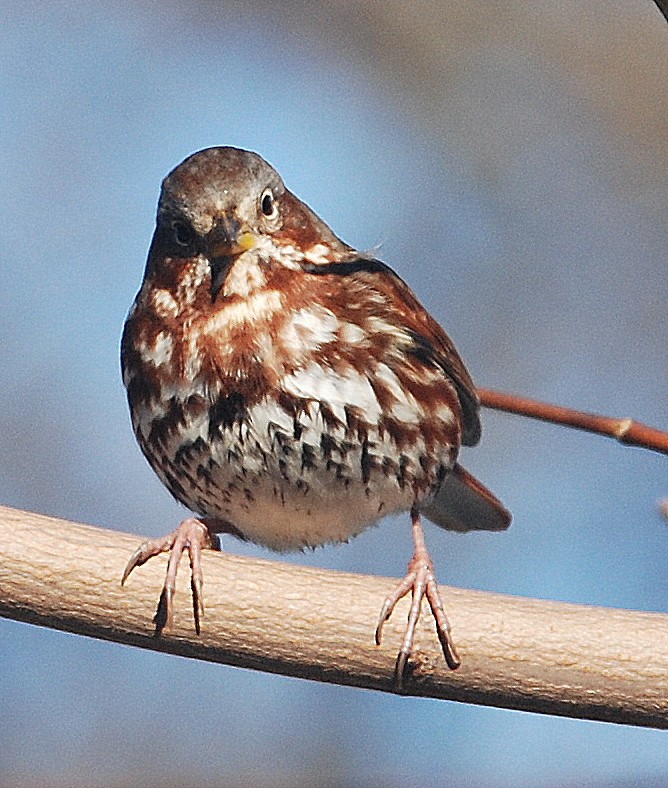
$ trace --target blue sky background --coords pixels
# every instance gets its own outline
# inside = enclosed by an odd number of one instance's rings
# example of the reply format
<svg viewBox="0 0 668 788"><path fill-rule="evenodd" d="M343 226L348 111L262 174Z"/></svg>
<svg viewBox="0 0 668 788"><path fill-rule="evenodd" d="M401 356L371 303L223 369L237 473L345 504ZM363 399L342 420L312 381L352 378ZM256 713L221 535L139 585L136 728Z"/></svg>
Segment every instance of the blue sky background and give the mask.
<svg viewBox="0 0 668 788"><path fill-rule="evenodd" d="M306 6L291 1L280 14L268 4L90 3L0 3L0 415L0 502L149 536L166 533L184 516L144 462L132 436L119 374L118 345L124 319L141 279L161 178L189 152L217 143L255 149L278 168L287 184L349 242L363 249L382 244L380 256L402 275L455 340L478 383L668 428L668 211L668 151L657 130L657 109L668 101L665 25L649 3L613 3L606 25L572 3L509 3L489 20L470 4L407 4ZM210 784L307 785L660 785L668 781L666 733L339 688L190 661L0 620L0 783L26 785ZM557 428L487 412L482 446L466 452L462 460L508 504L516 518L508 533L461 536L430 528L426 534L441 581L454 585L591 604L666 611L668 530L655 505L668 494L667 458ZM407 517L385 520L349 545L275 559L401 577L412 548ZM266 557L267 551L227 539L224 550Z"/></svg>

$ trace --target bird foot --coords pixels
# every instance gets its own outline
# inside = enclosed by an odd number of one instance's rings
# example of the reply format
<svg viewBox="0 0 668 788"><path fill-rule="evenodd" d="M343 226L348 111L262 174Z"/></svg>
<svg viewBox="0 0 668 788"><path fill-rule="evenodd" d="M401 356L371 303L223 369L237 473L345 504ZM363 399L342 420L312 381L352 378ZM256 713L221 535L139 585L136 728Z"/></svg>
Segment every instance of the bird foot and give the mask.
<svg viewBox="0 0 668 788"><path fill-rule="evenodd" d="M205 522L196 518L188 518L172 533L160 539L147 540L138 547L131 557L124 571L121 583L123 585L133 570L155 556L165 552L169 553L165 582L161 594L154 620L157 637L162 631L171 627L173 620L173 601L176 577L182 554L187 551L191 568L191 583L195 629L200 635L200 621L204 612L202 588L203 584L203 576L201 566L201 549L206 548L218 549L217 539Z"/></svg>
<svg viewBox="0 0 668 788"><path fill-rule="evenodd" d="M414 555L408 565L407 574L395 590L385 600L382 606L375 635L376 644L380 646L384 624L390 617L398 601L411 592L412 600L403 641L396 660L394 677L398 689L403 689L407 664L412 652L415 632L421 609L422 599L426 597L435 620L437 633L447 665L452 670L457 669L461 663L452 640L449 623L445 614L438 590L432 561L426 547L418 514L412 514L415 545Z"/></svg>

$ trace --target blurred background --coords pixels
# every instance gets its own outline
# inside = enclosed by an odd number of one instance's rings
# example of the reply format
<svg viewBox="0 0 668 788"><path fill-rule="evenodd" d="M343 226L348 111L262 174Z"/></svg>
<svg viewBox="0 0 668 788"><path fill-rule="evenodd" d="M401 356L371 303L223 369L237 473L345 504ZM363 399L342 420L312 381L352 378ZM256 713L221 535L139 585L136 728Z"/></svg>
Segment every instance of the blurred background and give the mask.
<svg viewBox="0 0 668 788"><path fill-rule="evenodd" d="M146 535L163 535L184 516L143 460L131 432L117 361L122 323L141 280L161 178L187 154L209 145L230 144L258 151L279 169L287 184L350 243L362 249L381 245L379 255L405 278L455 341L479 384L668 428L668 29L651 0L460 2L446 0L363 2L82 2L0 2L0 294L0 503ZM21 786L108 785L627 786L668 784L666 733L340 688L185 660L2 620L0 624L0 784ZM667 458L597 438L488 411L482 446L464 453L464 463L504 500L516 518L508 533L459 536L428 527L427 537L441 583L598 605L667 611L668 527L656 507L668 493ZM387 519L349 545L275 559L401 577L412 549L406 517ZM267 558L268 552L226 539L223 549Z"/></svg>

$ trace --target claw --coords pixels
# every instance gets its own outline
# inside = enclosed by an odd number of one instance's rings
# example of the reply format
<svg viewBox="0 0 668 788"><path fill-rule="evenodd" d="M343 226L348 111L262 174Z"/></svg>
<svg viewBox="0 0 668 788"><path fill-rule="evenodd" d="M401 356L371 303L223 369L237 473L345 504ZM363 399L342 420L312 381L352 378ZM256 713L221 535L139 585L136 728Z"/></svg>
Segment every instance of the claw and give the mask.
<svg viewBox="0 0 668 788"><path fill-rule="evenodd" d="M131 573L135 568L144 564L151 558L163 552L167 552L172 549L176 537L177 531L161 539L147 540L140 545L133 553L125 568L121 581L122 587Z"/></svg>
<svg viewBox="0 0 668 788"><path fill-rule="evenodd" d="M141 554L142 546L139 546L132 555L126 566L121 579L121 586L124 586L125 583L130 574L139 564L139 558Z"/></svg>
<svg viewBox="0 0 668 788"><path fill-rule="evenodd" d="M204 608L202 594L202 585L201 581L197 582L192 577L191 582L191 586L193 609L193 616L196 634L199 635L201 631L201 620L204 614Z"/></svg>
<svg viewBox="0 0 668 788"><path fill-rule="evenodd" d="M402 691L409 659L412 653L415 632L421 609L422 599L426 596L435 620L438 637L448 667L453 670L457 669L461 663L450 634L450 627L439 595L432 562L426 547L418 512L411 512L415 547L414 554L408 566L408 572L397 588L384 600L375 633L375 643L380 646L383 626L390 617L398 601L411 591L412 599L407 624L401 647L396 659L394 677L398 689Z"/></svg>
<svg viewBox="0 0 668 788"><path fill-rule="evenodd" d="M380 613L378 622L375 633L375 639L376 645L381 645L382 632L385 622L390 618L395 607L398 601L404 597L413 588L414 572L409 572L397 588L385 599Z"/></svg>
<svg viewBox="0 0 668 788"><path fill-rule="evenodd" d="M175 592L178 567L183 553L187 550L191 568L191 585L193 605L193 614L196 632L200 635L200 624L204 614L203 593L203 576L201 566L201 549L213 546L215 541L211 532L205 523L195 518L188 518L175 531L162 539L148 540L139 546L132 555L124 571L121 581L122 586L133 570L155 556L169 551L169 557L165 580L153 621L156 627L155 634L159 637L162 631L171 627L173 620L173 600Z"/></svg>

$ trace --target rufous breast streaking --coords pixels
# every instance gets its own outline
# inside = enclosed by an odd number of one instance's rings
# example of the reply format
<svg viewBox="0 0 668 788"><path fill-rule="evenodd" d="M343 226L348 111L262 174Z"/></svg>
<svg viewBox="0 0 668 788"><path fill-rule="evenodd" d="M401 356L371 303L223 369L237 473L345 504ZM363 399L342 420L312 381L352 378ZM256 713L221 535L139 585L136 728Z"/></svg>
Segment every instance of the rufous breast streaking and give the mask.
<svg viewBox="0 0 668 788"><path fill-rule="evenodd" d="M143 543L130 560L123 579L136 567L160 552L172 553L156 620L158 631L170 625L178 557L186 550L191 558L197 630L203 610L200 550L217 545L217 534L226 533L282 551L346 541L389 512L410 512L415 547L406 578L382 608L375 639L400 598L410 591L429 600L447 663L454 669L459 663L437 590L432 563L424 543L421 514L442 527L455 530L502 530L510 524L510 514L487 489L456 463L460 445L475 445L480 438L479 405L474 385L454 345L405 284L388 266L342 242L304 203L287 190L277 172L256 153L220 146L195 153L173 170L162 184L155 231L142 284L123 331L121 358L134 432L145 457L171 493L195 514L166 538ZM397 684L403 684L418 614L410 618L395 668Z"/></svg>

